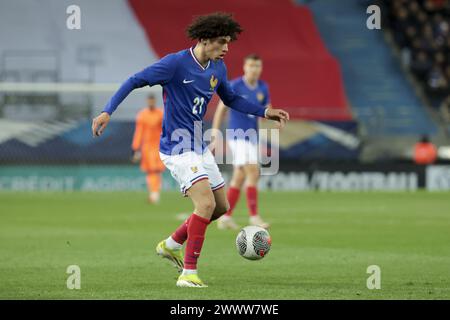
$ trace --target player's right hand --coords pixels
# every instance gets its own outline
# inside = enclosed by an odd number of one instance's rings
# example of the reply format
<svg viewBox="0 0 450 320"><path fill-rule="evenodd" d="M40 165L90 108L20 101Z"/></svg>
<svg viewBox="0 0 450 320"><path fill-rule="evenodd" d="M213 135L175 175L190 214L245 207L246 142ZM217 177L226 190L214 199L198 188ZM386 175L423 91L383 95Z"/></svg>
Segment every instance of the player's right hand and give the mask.
<svg viewBox="0 0 450 320"><path fill-rule="evenodd" d="M108 124L110 120L110 116L108 113L104 112L103 111L100 115L93 119L92 126L92 131L93 137L100 136L103 132Z"/></svg>
<svg viewBox="0 0 450 320"><path fill-rule="evenodd" d="M265 118L272 120L277 121L277 127L281 130L289 119L289 113L281 109L267 108L265 114Z"/></svg>

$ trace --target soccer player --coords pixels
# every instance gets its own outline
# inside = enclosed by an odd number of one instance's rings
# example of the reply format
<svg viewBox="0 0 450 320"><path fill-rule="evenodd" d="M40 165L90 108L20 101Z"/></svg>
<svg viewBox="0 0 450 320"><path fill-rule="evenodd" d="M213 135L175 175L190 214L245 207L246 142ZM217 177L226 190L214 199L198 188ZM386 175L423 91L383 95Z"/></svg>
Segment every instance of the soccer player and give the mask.
<svg viewBox="0 0 450 320"><path fill-rule="evenodd" d="M264 228L268 228L269 224L263 221L259 214L257 205L258 193L257 187L259 178L258 149L258 141L257 137L258 123L258 118L250 114L244 114L231 108L229 116L228 129L240 130L256 135L255 139L245 139L249 136L243 134L234 136L234 138L227 141L233 156L233 173L227 193L227 197L230 207L226 214L219 218L217 223L219 229L238 229L239 227L232 218L232 213L239 198L241 189L245 182L246 188L247 205L250 217L250 224ZM231 88L238 94L244 97L255 104L259 104L264 107L271 108L269 92L267 84L260 79L262 71L262 60L257 54L252 54L245 57L243 67L244 75L230 82ZM213 121L213 144L215 144L217 137L214 133L219 129L227 111L225 104L221 101L216 110Z"/></svg>
<svg viewBox="0 0 450 320"><path fill-rule="evenodd" d="M110 120L110 116L127 95L135 88L159 84L163 87L164 107L163 127L160 143L160 157L180 186L181 192L192 200L194 207L193 213L175 231L172 235L158 244L156 250L158 254L174 263L181 273L176 283L180 287L207 287L197 274L197 265L209 223L227 212L229 207L225 192L223 188L225 184L214 158L203 140L201 125L206 111L206 107L215 91L226 105L241 112L278 121L282 126L289 118L288 112L272 108L264 108L245 99L234 92L227 79L227 72L223 59L227 53L229 43L237 38L242 29L229 13L216 13L208 15L197 17L187 29L188 36L197 42L193 47L169 54L157 62L129 78L119 89L107 104L101 114L93 119L92 130L94 136L102 134ZM184 259L181 251L184 241L186 244Z"/></svg>
<svg viewBox="0 0 450 320"><path fill-rule="evenodd" d="M156 108L156 100L154 95L150 94L147 98L147 107L139 112L137 116L135 130L132 143L133 155L132 161L136 163L140 161L140 167L143 172L146 173L146 179L149 196L149 202L154 203L158 203L160 198L161 180L161 175L165 168L159 156L159 142L162 129L163 110Z"/></svg>

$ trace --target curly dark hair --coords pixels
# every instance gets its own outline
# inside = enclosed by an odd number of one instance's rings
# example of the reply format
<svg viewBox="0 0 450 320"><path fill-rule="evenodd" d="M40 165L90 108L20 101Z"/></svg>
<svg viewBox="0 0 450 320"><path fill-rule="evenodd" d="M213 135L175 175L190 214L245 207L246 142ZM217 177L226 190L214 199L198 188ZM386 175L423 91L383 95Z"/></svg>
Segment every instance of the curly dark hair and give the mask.
<svg viewBox="0 0 450 320"><path fill-rule="evenodd" d="M226 36L230 36L232 41L237 40L237 35L243 31L241 27L238 22L233 19L232 14L220 12L210 14L196 17L186 30L188 37L192 39L192 40L209 39Z"/></svg>

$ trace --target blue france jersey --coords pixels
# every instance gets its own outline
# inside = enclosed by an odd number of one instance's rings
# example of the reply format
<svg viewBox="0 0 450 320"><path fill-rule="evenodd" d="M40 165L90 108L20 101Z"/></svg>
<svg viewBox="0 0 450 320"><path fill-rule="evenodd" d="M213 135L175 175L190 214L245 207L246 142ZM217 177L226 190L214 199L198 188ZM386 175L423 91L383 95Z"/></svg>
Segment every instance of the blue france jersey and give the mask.
<svg viewBox="0 0 450 320"><path fill-rule="evenodd" d="M235 93L240 95L253 103L258 104L264 107L270 103L270 99L268 87L266 83L259 79L255 87L251 87L244 81L243 76L235 79L230 82L231 86ZM228 129L240 129L244 130L253 129L258 130L258 118L253 115L244 113L231 109L229 115L229 120Z"/></svg>
<svg viewBox="0 0 450 320"><path fill-rule="evenodd" d="M206 112L206 108L215 91L225 104L231 108L263 118L266 110L259 104L253 103L236 94L228 82L226 66L222 60L208 62L207 66L203 67L194 56L193 47L166 56L157 62L129 78L118 90L105 107L103 111L111 115L118 106L133 89L148 85L152 86L159 83L163 88L164 112L162 131L160 142L160 152L169 155L178 154L188 151L194 151L199 154L205 150L206 146L203 140L202 120Z"/></svg>

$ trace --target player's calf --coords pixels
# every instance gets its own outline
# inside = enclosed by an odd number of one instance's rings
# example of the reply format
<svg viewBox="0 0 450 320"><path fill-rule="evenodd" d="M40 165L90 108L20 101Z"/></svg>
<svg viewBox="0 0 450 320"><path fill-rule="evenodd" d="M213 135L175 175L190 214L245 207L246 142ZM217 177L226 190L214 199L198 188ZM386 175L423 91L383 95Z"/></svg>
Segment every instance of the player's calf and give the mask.
<svg viewBox="0 0 450 320"><path fill-rule="evenodd" d="M219 218L225 214L230 209L230 205L227 199L225 188L222 188L218 189L213 192L216 204L214 211L211 218L211 222Z"/></svg>
<svg viewBox="0 0 450 320"><path fill-rule="evenodd" d="M205 237L205 233L216 206L216 202L207 179L200 181L187 190L187 194L192 200L195 207L195 212L191 215L187 229L187 240L184 261L184 267L180 281L177 285L186 286L188 285L182 281L184 277L197 277L197 264L202 248Z"/></svg>
<svg viewBox="0 0 450 320"><path fill-rule="evenodd" d="M211 218L211 222L212 221L219 219L222 216L229 210L229 206L228 201L225 201L225 203L217 203L215 209Z"/></svg>

